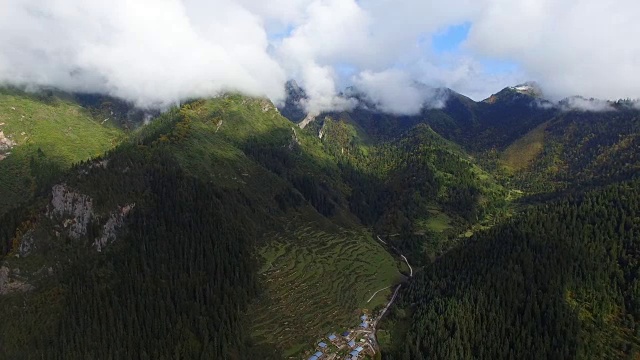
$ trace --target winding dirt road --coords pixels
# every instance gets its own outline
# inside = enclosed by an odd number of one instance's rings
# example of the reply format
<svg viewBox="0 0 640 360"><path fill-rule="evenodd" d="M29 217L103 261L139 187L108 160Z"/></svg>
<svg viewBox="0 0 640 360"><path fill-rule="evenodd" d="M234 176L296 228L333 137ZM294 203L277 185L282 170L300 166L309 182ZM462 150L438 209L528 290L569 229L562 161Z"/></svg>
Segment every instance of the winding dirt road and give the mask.
<svg viewBox="0 0 640 360"><path fill-rule="evenodd" d="M376 335L378 322L382 319L397 297L398 293L402 286L402 283L397 286L394 292L392 297L383 310L380 314L371 325L371 332L370 336L371 342L375 347L374 351L378 352L380 351L379 346L377 342ZM406 263L410 270L410 274L409 277L413 277L413 270L406 257L402 254L399 255ZM384 244L389 245L380 238L380 236L377 236L377 239ZM387 288L379 290L374 294L374 296L380 291L387 289ZM397 253L397 249L391 245L391 246ZM374 297L372 296L368 302Z"/></svg>
<svg viewBox="0 0 640 360"><path fill-rule="evenodd" d="M377 294L381 291L385 290L391 287L392 286L387 286L389 287L386 287L382 289L378 290L368 299L367 303L369 303L375 296Z"/></svg>

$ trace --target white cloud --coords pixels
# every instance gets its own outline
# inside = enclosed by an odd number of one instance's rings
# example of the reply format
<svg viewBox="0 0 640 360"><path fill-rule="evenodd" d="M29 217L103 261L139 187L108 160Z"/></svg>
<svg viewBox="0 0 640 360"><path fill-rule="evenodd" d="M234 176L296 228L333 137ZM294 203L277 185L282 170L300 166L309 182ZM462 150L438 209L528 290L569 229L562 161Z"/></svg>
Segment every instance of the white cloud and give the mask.
<svg viewBox="0 0 640 360"><path fill-rule="evenodd" d="M640 31L640 23L636 20L640 11L640 3L635 0L526 0L519 1L501 0L488 0L482 12L474 21L469 40L469 47L485 55L511 59L518 62L551 94L561 97L576 95L609 99L634 98L640 96L640 47L634 43Z"/></svg>
<svg viewBox="0 0 640 360"><path fill-rule="evenodd" d="M447 86L479 101L506 86L527 80L538 80L547 93L562 98L573 95L611 99L640 97L640 47L633 43L635 34L640 34L640 23L635 18L640 11L640 3L634 0L436 0L273 0L114 0L106 2L79 0L0 0L0 82L17 84L52 85L68 90L97 91L133 100L142 105L167 105L188 97L207 96L230 90L280 100L283 94L285 80L295 78L311 95L306 105L310 112L348 108L355 105L336 96L342 86L353 83L381 108L394 113L416 113L426 96L411 85L416 80L432 87ZM450 26L467 22L471 24L470 37L461 49L447 54L431 51L431 37ZM483 65L485 58L515 62L520 69L495 74ZM353 70L346 74L336 70L345 67Z"/></svg>
<svg viewBox="0 0 640 360"><path fill-rule="evenodd" d="M0 76L1 82L53 85L66 89L104 92L136 101L140 105L166 105L188 97L213 95L221 91L234 90L274 98L283 97L282 83L287 79L284 70L267 54L268 40L260 18L232 2L223 0L211 2L196 0L182 2L177 0L116 0L107 2L51 0L47 1L27 0L4 1L0 19L0 62L3 66Z"/></svg>
<svg viewBox="0 0 640 360"><path fill-rule="evenodd" d="M561 101L560 106L563 110L568 111L574 110L595 112L616 111L616 109L608 101L596 99L588 99L577 96L573 96L575 97L570 97Z"/></svg>
<svg viewBox="0 0 640 360"><path fill-rule="evenodd" d="M383 112L392 114L413 115L418 114L424 108L430 109L445 107L447 99L449 95L447 91L417 83L407 72L394 69L378 72L370 72L366 71L359 74L352 79L357 89L363 92L367 102L374 105L376 109Z"/></svg>
<svg viewBox="0 0 640 360"><path fill-rule="evenodd" d="M305 91L308 98L302 105L306 108L306 111L314 115L318 115L322 111L330 110L341 111L350 109L356 106L355 100L344 99L336 94L335 80L334 82L335 75L332 68L327 66L320 66L314 63L310 63L305 65L302 70L302 78L305 85Z"/></svg>
<svg viewBox="0 0 640 360"><path fill-rule="evenodd" d="M420 90L415 87L412 80L407 73L396 70L386 70L386 71L375 73L366 71L359 74L354 80L355 86L359 89L364 89L368 101L376 105L377 109L384 112L395 114L415 114L419 113L425 100Z"/></svg>
<svg viewBox="0 0 640 360"><path fill-rule="evenodd" d="M418 81L435 86L451 88L475 100L483 100L493 93L497 92L506 87L525 82L527 79L526 75L517 70L496 74L490 74L485 70L480 62L469 56L445 56L437 62L422 60L416 63L412 72L412 77Z"/></svg>

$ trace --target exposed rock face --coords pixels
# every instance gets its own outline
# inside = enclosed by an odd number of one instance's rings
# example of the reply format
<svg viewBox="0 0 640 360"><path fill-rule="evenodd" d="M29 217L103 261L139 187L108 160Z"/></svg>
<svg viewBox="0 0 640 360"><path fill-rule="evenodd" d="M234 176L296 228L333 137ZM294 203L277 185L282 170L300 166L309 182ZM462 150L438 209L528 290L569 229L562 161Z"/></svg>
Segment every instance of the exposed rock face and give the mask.
<svg viewBox="0 0 640 360"><path fill-rule="evenodd" d="M293 150L296 145L300 145L300 142L296 131L294 127L292 127L292 138L290 143L288 147L290 149L288 150Z"/></svg>
<svg viewBox="0 0 640 360"><path fill-rule="evenodd" d="M91 162L90 168L101 168L106 169L108 165L109 161L108 159L103 159L105 160L96 161L92 163Z"/></svg>
<svg viewBox="0 0 640 360"><path fill-rule="evenodd" d="M12 272L7 266L2 266L0 269L0 295L4 295L17 292L25 292L34 289L33 286L23 281L21 281L15 277L17 274L17 269Z"/></svg>
<svg viewBox="0 0 640 360"><path fill-rule="evenodd" d="M123 206L108 214L108 218L103 222L105 217L95 213L92 198L73 189L64 184L53 185L51 203L47 208L46 216L58 223L55 232L58 237L65 234L74 239L79 239L86 236L89 224L93 221L103 224L101 235L93 240L92 244L99 252L103 250L105 246L116 240L118 230L124 225L124 221L136 204L130 204ZM23 233L16 256L23 257L27 256L37 249L40 239L36 234L35 227ZM107 162L98 162L95 166L106 166Z"/></svg>
<svg viewBox="0 0 640 360"><path fill-rule="evenodd" d="M320 130L318 135L319 139L323 139L323 138L326 133L327 122L325 121L322 126Z"/></svg>
<svg viewBox="0 0 640 360"><path fill-rule="evenodd" d="M20 257L24 257L28 256L35 247L34 243L35 243L34 231L35 230L31 229L24 234L21 240L19 250L18 248L18 253Z"/></svg>
<svg viewBox="0 0 640 360"><path fill-rule="evenodd" d="M5 136L4 132L0 130L0 152L5 152L11 150L16 144L16 143L7 137Z"/></svg>
<svg viewBox="0 0 640 360"><path fill-rule="evenodd" d="M107 244L112 242L116 239L117 231L124 224L124 220L135 206L135 204L129 204L112 213L103 228L103 232L101 236L94 241L93 246L95 246L98 252L101 252L102 250Z"/></svg>
<svg viewBox="0 0 640 360"><path fill-rule="evenodd" d="M314 121L318 115L317 113L310 113L299 123L299 127L303 129L310 123Z"/></svg>
<svg viewBox="0 0 640 360"><path fill-rule="evenodd" d="M86 235L88 225L93 215L93 203L90 197L75 191L63 184L53 186L51 204L53 208L48 211L49 218L62 217L64 226L68 231L69 236L76 238Z"/></svg>

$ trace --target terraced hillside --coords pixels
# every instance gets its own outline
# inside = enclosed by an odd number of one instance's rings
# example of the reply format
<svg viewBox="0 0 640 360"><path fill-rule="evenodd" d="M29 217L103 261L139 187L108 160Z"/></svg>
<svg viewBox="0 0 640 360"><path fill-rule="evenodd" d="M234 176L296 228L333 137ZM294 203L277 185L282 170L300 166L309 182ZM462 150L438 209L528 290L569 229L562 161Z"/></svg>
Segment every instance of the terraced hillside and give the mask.
<svg viewBox="0 0 640 360"><path fill-rule="evenodd" d="M315 339L327 333L340 331L357 325L360 311L364 309L372 310L384 304L390 291L380 292L368 303L374 292L401 281L402 276L398 271L399 264L367 232L334 227L320 230L317 223L298 224L294 220L293 225L272 236L273 240L260 250L264 262L259 274L266 285L266 291L258 300L250 314L255 340L275 344L285 350L285 355L307 349Z"/></svg>
<svg viewBox="0 0 640 360"><path fill-rule="evenodd" d="M194 354L224 353L233 349L246 358L251 354L249 334L260 335L261 349L275 347L282 353L308 346L327 329L350 325L373 292L401 280L394 259L371 236L349 211L345 193L349 191L339 175L339 168L318 139L295 128L268 101L227 94L217 99L194 101L167 112L150 124L131 134L129 139L102 157L78 164L64 174L54 188L50 187L20 213L9 218L0 230L3 252L0 310L7 321L0 328L9 336L0 336L9 356L20 356L28 344L35 344L34 353L41 354L49 341L74 342L74 347L51 348L52 357L81 358L114 355L110 341L127 342L116 356L135 357L143 351L150 355L173 348L188 359ZM133 325L114 315L111 319L120 330L106 334L99 315L113 312L116 305L127 308L140 321ZM39 333L32 332L37 321L28 314L24 320L13 309L21 303L28 309L47 312L45 329ZM163 329L145 324L160 316L183 320L183 328ZM216 290L237 283L228 300L235 305L218 307ZM239 334L240 313L255 314L254 326ZM256 259L263 255L273 257L270 268L258 276ZM195 300L175 284L191 279L183 285L208 294ZM97 274L108 274L118 267L116 278L141 281L133 287ZM98 345L80 339L74 327L102 339ZM282 322L294 318L306 331L293 334ZM228 331L231 335L223 342L211 339L211 334ZM119 336L140 331L145 333L133 342ZM74 309L87 310L78 318L63 316ZM166 293L153 295L159 287L146 287L141 284L161 284ZM147 339L165 338L161 345L147 346ZM254 296L262 298L256 308L246 307ZM144 230L150 221L158 232L151 235ZM133 310L124 299L134 299L138 305ZM259 308L272 305L273 311L266 315ZM96 291L79 296L87 285ZM384 297L376 297L368 307L384 301ZM56 336L56 328L66 328L64 335ZM100 306L104 311L93 313L90 306ZM56 292L47 305L41 300ZM184 256L197 256L200 260L185 260ZM139 293L141 287L151 291L146 295ZM58 213L47 212L47 207L57 209ZM241 268L230 265L240 260ZM85 266L93 270L76 271ZM207 318L206 326L198 319Z"/></svg>

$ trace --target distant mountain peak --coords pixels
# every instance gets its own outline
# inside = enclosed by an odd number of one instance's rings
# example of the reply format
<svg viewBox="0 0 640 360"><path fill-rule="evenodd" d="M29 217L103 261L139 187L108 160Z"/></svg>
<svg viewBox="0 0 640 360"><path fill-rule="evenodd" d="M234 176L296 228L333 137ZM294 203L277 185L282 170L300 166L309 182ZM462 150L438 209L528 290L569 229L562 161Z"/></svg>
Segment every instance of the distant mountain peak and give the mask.
<svg viewBox="0 0 640 360"><path fill-rule="evenodd" d="M291 79L285 83L286 100L278 109L282 115L296 123L302 121L307 115L304 105L304 101L308 98L304 89L298 85L295 80Z"/></svg>
<svg viewBox="0 0 640 360"><path fill-rule="evenodd" d="M291 79L286 82L285 86L287 93L304 93L304 91L298 84L295 80Z"/></svg>
<svg viewBox="0 0 640 360"><path fill-rule="evenodd" d="M516 85L504 88L499 92L490 96L490 97L482 101L491 104L503 101L501 102L524 101L522 100L530 101L536 99L543 99L543 92L540 86L535 82L531 81Z"/></svg>
<svg viewBox="0 0 640 360"><path fill-rule="evenodd" d="M519 93L535 97L540 97L544 94L541 88L538 83L531 81L508 88Z"/></svg>

